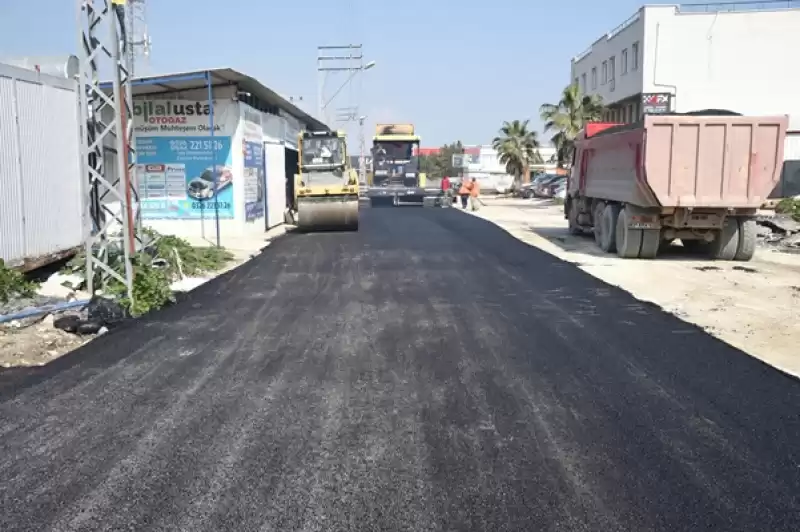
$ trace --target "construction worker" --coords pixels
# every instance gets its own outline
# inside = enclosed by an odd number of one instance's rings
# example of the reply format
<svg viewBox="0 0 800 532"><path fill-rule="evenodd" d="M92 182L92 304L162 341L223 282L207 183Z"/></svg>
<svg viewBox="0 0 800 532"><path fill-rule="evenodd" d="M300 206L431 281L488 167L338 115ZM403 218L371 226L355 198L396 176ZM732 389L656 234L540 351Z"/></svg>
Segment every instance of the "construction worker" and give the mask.
<svg viewBox="0 0 800 532"><path fill-rule="evenodd" d="M479 201L480 186L475 177L473 177L470 184L471 186L469 190L469 198L470 206L472 211L477 211L479 208Z"/></svg>
<svg viewBox="0 0 800 532"><path fill-rule="evenodd" d="M441 185L441 193L442 191L441 200L441 206L444 208L449 207L453 204L452 198L452 194L451 183L449 177L445 176L442 180Z"/></svg>
<svg viewBox="0 0 800 532"><path fill-rule="evenodd" d="M458 192L461 199L462 209L466 210L468 206L468 202L470 197L470 193L472 182L466 179L462 179Z"/></svg>

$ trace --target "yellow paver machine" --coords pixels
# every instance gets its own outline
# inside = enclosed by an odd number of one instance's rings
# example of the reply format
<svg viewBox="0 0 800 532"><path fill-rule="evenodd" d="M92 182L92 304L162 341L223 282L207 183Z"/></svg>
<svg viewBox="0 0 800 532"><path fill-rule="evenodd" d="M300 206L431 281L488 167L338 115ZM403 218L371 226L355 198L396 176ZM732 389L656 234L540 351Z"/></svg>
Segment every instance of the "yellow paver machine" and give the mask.
<svg viewBox="0 0 800 532"><path fill-rule="evenodd" d="M358 231L359 219L359 189L357 172L351 167L347 151L345 134L340 131L303 131L300 135L298 144L299 150L298 172L295 176L293 204L293 216L299 229L305 231L344 230Z"/></svg>

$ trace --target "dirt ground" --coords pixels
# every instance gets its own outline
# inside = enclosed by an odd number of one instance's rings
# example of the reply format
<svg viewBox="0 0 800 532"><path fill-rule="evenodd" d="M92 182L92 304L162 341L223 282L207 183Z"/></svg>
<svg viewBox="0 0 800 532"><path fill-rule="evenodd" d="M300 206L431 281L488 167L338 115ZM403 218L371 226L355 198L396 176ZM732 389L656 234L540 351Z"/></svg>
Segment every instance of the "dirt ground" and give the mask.
<svg viewBox="0 0 800 532"><path fill-rule="evenodd" d="M714 336L787 373L800 377L800 255L782 253L768 249L760 249L752 261L746 263L713 261L687 255L678 244L655 260L628 260L604 253L595 246L592 236L573 236L568 233L562 207L546 200L486 199L486 205L475 215L493 222L521 240L576 265L591 275L627 291L639 299L652 302L684 320L698 325Z"/></svg>
<svg viewBox="0 0 800 532"><path fill-rule="evenodd" d="M53 327L54 315L49 314L35 318L28 318L5 324L0 324L0 368L25 367L42 366L92 340L94 335L82 336L62 331ZM242 264L261 252L271 241L287 231L287 226L278 226L265 233L239 238L226 237L223 242L225 246L234 256L234 260L221 270L202 278L187 278L173 284L173 289L180 292L192 290L201 284ZM188 238L191 243L198 246L211 245L208 241L198 238ZM88 299L89 295L85 294L76 299ZM4 311L0 307L0 315Z"/></svg>
<svg viewBox="0 0 800 532"><path fill-rule="evenodd" d="M35 324L22 327L8 326L0 326L0 368L41 366L73 350L91 340L92 336L80 336L62 331L53 327L54 315L47 315Z"/></svg>

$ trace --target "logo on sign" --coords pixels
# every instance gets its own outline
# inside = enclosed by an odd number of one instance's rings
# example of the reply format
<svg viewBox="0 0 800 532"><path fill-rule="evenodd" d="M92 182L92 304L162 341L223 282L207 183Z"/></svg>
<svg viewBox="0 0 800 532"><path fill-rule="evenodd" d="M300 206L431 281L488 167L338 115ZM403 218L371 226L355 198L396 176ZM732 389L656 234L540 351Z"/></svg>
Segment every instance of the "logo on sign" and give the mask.
<svg viewBox="0 0 800 532"><path fill-rule="evenodd" d="M642 94L642 111L646 114L661 114L670 112L671 108L671 94L667 93L650 93L648 94Z"/></svg>

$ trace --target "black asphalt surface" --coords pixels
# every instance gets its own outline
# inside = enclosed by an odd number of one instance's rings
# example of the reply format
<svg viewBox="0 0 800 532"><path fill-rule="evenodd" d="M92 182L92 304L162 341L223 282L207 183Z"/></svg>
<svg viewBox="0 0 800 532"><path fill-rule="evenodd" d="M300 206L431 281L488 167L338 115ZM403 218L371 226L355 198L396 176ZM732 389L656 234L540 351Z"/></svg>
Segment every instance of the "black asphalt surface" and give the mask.
<svg viewBox="0 0 800 532"><path fill-rule="evenodd" d="M359 233L291 234L277 240L257 259L198 289L185 302L108 335L39 371L0 374L0 531L180 530L185 531L800 531L800 384L691 326L517 240L487 222L449 209L365 209Z"/></svg>

